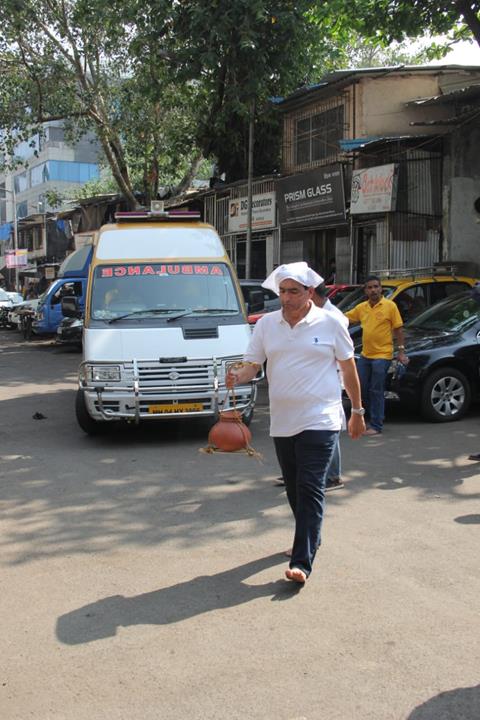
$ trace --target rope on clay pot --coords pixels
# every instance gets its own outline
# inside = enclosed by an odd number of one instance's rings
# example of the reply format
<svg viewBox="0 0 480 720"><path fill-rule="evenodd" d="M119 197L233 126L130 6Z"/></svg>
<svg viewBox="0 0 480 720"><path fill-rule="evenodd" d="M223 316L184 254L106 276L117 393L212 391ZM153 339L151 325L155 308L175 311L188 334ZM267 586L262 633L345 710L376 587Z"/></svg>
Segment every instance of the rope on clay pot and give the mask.
<svg viewBox="0 0 480 720"><path fill-rule="evenodd" d="M218 453L245 453L261 462L264 457L250 445L251 433L249 429L243 422L241 413L236 408L236 400L233 386L227 393L222 403L224 405L230 391L232 410L220 410L220 415L219 419L211 429L208 438L208 444L205 448L200 448L200 452L209 454ZM234 368L240 368L246 365L252 365L255 363L238 362L231 366Z"/></svg>

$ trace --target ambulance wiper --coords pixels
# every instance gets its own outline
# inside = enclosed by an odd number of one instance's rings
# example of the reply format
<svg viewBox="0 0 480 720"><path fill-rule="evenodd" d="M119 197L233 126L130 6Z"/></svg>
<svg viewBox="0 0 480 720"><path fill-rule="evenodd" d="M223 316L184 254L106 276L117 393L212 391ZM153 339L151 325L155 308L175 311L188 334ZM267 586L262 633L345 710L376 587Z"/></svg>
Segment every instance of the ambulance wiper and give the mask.
<svg viewBox="0 0 480 720"><path fill-rule="evenodd" d="M178 308L152 308L148 309L145 309L133 311L124 314L110 319L108 321L109 325L113 323L126 318L141 314L163 314L173 312L180 309Z"/></svg>
<svg viewBox="0 0 480 720"><path fill-rule="evenodd" d="M238 309L224 308L199 308L195 309L189 309L182 313L171 317L167 318L166 322L171 322L186 316L196 314L207 314L211 312L239 313Z"/></svg>

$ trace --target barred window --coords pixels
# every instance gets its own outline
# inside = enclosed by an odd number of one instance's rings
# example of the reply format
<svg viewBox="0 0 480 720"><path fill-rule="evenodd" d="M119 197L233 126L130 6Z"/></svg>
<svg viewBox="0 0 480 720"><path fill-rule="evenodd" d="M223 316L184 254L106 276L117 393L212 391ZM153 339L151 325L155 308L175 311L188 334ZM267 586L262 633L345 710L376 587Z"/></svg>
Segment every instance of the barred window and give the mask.
<svg viewBox="0 0 480 720"><path fill-rule="evenodd" d="M295 165L301 165L327 159L337 155L339 150L338 142L344 135L344 105L339 105L318 114L296 121L295 136L295 148L296 152Z"/></svg>

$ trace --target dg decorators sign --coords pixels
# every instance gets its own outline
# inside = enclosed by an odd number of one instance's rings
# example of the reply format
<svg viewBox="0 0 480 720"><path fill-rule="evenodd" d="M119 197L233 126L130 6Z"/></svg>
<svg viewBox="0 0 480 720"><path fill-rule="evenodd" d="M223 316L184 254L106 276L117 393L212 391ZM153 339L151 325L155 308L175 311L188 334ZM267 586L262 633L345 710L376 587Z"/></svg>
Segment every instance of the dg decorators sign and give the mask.
<svg viewBox="0 0 480 720"><path fill-rule="evenodd" d="M256 194L252 196L252 229L257 231L265 228L271 228L275 226L276 214L275 192L268 192L270 193ZM248 199L244 197L229 200L228 231L231 233L238 233L245 232L248 224Z"/></svg>
<svg viewBox="0 0 480 720"><path fill-rule="evenodd" d="M279 214L279 221L282 226L305 226L345 220L345 205L343 175L341 166L335 165L315 169L302 174L288 177L277 181L277 199Z"/></svg>

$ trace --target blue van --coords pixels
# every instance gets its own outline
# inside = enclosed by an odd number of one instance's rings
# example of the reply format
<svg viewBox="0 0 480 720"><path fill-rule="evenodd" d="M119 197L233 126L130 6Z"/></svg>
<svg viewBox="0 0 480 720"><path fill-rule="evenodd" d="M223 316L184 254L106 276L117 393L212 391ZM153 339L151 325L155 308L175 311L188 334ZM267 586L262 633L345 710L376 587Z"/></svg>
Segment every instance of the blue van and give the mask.
<svg viewBox="0 0 480 720"><path fill-rule="evenodd" d="M72 253L66 258L60 267L58 277L40 297L32 326L34 333L38 335L51 335L55 334L60 323L64 319L61 303L63 297L77 297L79 311L83 313L84 308L89 267L91 263L93 252L93 245L85 245Z"/></svg>

